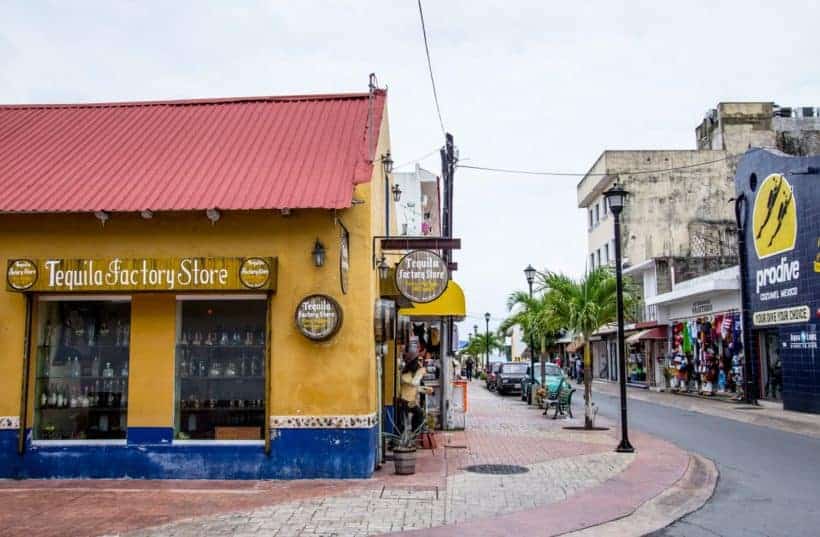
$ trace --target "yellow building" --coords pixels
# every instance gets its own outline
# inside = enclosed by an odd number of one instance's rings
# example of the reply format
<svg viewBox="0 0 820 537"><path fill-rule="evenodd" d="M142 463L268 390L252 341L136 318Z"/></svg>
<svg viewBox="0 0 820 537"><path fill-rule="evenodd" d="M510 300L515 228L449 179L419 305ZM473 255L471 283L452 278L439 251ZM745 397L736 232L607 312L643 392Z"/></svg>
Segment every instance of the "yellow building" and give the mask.
<svg viewBox="0 0 820 537"><path fill-rule="evenodd" d="M379 424L378 358L374 343L374 306L379 298L379 275L373 264L373 236L384 235L385 178L380 159L390 151L385 91L358 94L78 105L0 106L0 255L7 269L7 285L0 292L0 477L280 478L369 476L376 465ZM392 401L392 382L384 382L383 401Z"/></svg>

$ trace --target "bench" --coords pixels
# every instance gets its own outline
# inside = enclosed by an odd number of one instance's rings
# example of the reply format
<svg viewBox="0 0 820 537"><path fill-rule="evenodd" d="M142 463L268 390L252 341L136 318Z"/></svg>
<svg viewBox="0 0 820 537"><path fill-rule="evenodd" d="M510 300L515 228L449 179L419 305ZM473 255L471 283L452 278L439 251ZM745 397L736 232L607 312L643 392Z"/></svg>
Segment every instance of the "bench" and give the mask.
<svg viewBox="0 0 820 537"><path fill-rule="evenodd" d="M549 393L545 403L545 408L543 413L546 417L551 407L555 409L552 419L557 419L558 415L567 415L571 418L573 417L572 413L571 404L572 396L576 390L568 383L562 379L557 389Z"/></svg>

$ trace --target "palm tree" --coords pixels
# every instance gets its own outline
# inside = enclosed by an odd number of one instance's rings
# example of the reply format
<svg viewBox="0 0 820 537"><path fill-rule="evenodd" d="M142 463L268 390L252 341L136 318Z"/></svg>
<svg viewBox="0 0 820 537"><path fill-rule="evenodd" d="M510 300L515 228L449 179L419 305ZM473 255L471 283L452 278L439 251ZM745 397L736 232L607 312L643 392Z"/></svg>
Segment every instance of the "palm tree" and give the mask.
<svg viewBox="0 0 820 537"><path fill-rule="evenodd" d="M594 415L591 394L592 367L591 363L590 338L600 327L616 320L616 279L611 267L600 267L589 272L582 278L577 280L561 273L547 272L538 275L540 281L539 290L543 291L556 322L563 327L581 335L584 345L584 380L585 428L593 428ZM625 280L624 291L624 299L625 309L629 311L636 300L632 285Z"/></svg>
<svg viewBox="0 0 820 537"><path fill-rule="evenodd" d="M489 357L489 354L496 350L504 350L504 343L503 338L493 331L488 333L475 335L470 341L467 348L470 354L477 357L477 361L481 361L481 357ZM485 364L485 368L489 365Z"/></svg>
<svg viewBox="0 0 820 537"><path fill-rule="evenodd" d="M548 345L552 344L557 337L557 332L561 328L560 320L553 315L552 307L544 293L530 297L528 292L514 291L507 299L507 309L513 313L501 323L499 330L505 332L515 325L521 326L525 341L528 346L536 346L530 350L534 360L536 351L545 352ZM545 386L545 360L541 357L541 385Z"/></svg>

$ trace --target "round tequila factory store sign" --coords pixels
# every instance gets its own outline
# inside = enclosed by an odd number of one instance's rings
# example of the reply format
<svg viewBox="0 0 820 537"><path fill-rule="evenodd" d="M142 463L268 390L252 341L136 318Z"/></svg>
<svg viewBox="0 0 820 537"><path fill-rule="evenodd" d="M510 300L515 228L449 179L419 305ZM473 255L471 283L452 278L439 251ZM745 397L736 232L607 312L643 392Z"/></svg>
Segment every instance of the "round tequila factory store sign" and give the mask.
<svg viewBox="0 0 820 537"><path fill-rule="evenodd" d="M35 263L26 259L17 259L9 262L7 270L7 282L10 288L17 291L23 291L29 289L36 283L38 275L38 270Z"/></svg>
<svg viewBox="0 0 820 537"><path fill-rule="evenodd" d="M296 326L305 337L315 341L322 341L332 338L338 331L342 322L342 311L340 305L331 297L324 295L310 295L302 300L297 307L296 316Z"/></svg>
<svg viewBox="0 0 820 537"><path fill-rule="evenodd" d="M448 267L443 259L435 253L427 250L417 250L409 253L402 258L396 267L395 276L397 288L402 295L409 300L416 303L428 303L438 298L446 290L449 279Z"/></svg>
<svg viewBox="0 0 820 537"><path fill-rule="evenodd" d="M258 257L252 257L244 260L241 265L239 271L239 279L244 286L251 289L257 289L262 288L267 284L270 277L270 268L266 260Z"/></svg>

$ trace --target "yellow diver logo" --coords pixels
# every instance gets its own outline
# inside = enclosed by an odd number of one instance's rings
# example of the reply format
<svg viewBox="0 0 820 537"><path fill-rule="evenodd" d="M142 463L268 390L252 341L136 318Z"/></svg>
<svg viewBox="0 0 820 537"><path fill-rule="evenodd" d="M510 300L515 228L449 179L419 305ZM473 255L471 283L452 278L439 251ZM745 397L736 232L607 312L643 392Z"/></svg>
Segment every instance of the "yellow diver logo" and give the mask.
<svg viewBox="0 0 820 537"><path fill-rule="evenodd" d="M762 183L755 199L753 214L753 224L754 244L758 258L762 259L794 249L797 235L797 220L796 203L791 186L782 174L771 174Z"/></svg>

